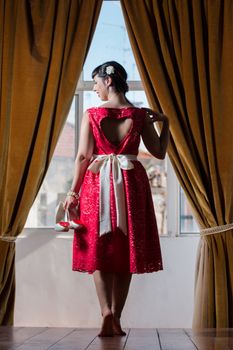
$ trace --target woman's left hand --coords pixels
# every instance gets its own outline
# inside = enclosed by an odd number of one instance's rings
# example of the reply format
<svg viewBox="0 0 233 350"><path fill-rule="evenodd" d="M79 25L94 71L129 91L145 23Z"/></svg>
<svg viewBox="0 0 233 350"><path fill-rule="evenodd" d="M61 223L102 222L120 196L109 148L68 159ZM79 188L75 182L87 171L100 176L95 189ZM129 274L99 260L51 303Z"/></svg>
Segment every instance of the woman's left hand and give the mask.
<svg viewBox="0 0 233 350"><path fill-rule="evenodd" d="M71 210L75 208L79 205L79 200L72 196L67 196L64 202L63 207L66 211L66 209Z"/></svg>

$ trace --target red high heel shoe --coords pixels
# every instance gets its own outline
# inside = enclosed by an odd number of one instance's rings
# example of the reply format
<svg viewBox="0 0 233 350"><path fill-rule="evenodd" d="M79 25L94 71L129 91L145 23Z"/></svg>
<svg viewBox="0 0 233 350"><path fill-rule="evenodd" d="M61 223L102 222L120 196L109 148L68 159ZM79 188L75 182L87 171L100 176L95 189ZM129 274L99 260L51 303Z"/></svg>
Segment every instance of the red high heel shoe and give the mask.
<svg viewBox="0 0 233 350"><path fill-rule="evenodd" d="M83 226L82 222L78 219L70 218L70 214L68 209L64 210L63 206L63 202L60 202L57 207L56 210L56 223L54 227L54 230L58 232L66 232L70 230L68 229L73 229L77 230L82 228Z"/></svg>

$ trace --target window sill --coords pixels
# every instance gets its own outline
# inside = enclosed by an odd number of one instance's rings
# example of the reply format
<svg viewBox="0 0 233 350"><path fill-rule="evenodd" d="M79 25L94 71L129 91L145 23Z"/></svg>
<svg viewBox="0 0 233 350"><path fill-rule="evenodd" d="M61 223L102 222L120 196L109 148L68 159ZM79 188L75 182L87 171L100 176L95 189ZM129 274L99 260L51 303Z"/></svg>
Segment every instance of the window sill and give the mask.
<svg viewBox="0 0 233 350"><path fill-rule="evenodd" d="M37 228L35 227L33 228L24 228L22 232L18 237L17 240L31 237L34 234L39 235L37 234L44 235L48 235L52 238L65 239L73 239L73 233L72 231L68 232L61 232L61 233L54 231L53 227L41 227ZM175 239L180 238L195 237L199 237L199 233L181 233L183 234L169 235L171 234L163 235L159 235L160 239Z"/></svg>

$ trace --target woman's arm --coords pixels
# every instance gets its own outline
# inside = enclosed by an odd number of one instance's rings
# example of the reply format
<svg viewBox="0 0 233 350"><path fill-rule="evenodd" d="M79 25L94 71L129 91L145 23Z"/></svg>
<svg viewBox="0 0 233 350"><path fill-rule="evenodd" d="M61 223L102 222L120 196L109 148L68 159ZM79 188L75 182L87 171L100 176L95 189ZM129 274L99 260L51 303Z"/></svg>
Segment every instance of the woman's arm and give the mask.
<svg viewBox="0 0 233 350"><path fill-rule="evenodd" d="M93 154L94 142L93 136L89 121L88 112L85 112L83 116L80 129L80 133L78 150L75 162L74 176L72 184L70 190L78 194L87 168L90 160ZM64 209L68 208L73 207L77 204L77 199L72 196L67 196L67 197L64 203Z"/></svg>
<svg viewBox="0 0 233 350"><path fill-rule="evenodd" d="M165 157L168 144L169 140L169 121L167 117L161 113L155 112L148 108L143 108L147 113L144 124L144 126L142 134L142 138L146 148L153 156L160 159L164 159ZM162 130L159 136L154 127L153 123L157 121L159 122L162 121L163 125Z"/></svg>

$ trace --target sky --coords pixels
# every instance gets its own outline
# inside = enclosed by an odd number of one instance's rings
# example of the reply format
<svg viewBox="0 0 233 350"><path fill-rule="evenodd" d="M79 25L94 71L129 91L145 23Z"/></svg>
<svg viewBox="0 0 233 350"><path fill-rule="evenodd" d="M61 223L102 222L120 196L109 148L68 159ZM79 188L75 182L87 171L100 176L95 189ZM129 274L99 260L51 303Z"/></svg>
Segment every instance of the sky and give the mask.
<svg viewBox="0 0 233 350"><path fill-rule="evenodd" d="M84 80L92 80L91 73L95 67L109 60L114 60L123 65L127 72L129 80L140 80L140 78L130 44L124 21L123 15L119 1L103 1L103 2L100 14L89 52L84 67Z"/></svg>

